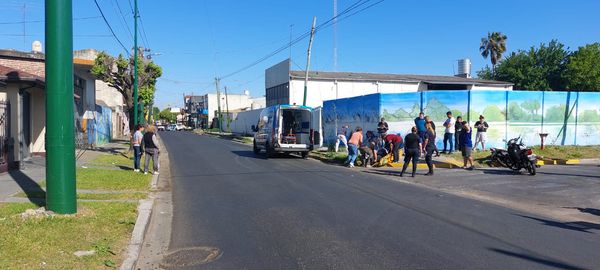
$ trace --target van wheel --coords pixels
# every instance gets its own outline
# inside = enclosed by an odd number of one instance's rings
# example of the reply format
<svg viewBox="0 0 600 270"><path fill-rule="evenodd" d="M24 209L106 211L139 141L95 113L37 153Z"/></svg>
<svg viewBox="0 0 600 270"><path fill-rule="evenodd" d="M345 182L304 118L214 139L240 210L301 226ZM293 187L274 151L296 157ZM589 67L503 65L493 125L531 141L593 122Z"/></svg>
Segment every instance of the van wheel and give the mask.
<svg viewBox="0 0 600 270"><path fill-rule="evenodd" d="M261 150L257 147L256 142L257 141L253 141L253 150L254 154L258 154L260 151Z"/></svg>
<svg viewBox="0 0 600 270"><path fill-rule="evenodd" d="M273 157L274 153L274 152L271 147L268 141L266 144L265 150L267 159L268 158L269 158Z"/></svg>
<svg viewBox="0 0 600 270"><path fill-rule="evenodd" d="M301 152L301 156L303 159L307 159L308 157L309 152Z"/></svg>

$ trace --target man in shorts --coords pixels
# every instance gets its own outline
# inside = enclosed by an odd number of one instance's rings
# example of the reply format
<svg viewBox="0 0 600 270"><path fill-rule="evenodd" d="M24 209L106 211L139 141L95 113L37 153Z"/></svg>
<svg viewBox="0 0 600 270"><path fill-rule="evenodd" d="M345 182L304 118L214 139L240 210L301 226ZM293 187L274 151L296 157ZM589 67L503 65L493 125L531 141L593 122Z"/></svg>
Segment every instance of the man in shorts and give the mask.
<svg viewBox="0 0 600 270"><path fill-rule="evenodd" d="M485 120L484 116L480 114L479 119L480 120L476 122L474 127L477 129L475 144L475 148L476 150L478 144L481 143L482 149L482 151L485 151L485 143L487 139L487 130L489 127L488 123Z"/></svg>
<svg viewBox="0 0 600 270"><path fill-rule="evenodd" d="M473 159L471 155L472 149L472 130L471 128L466 121L464 122L463 123L463 129L460 136L461 136L460 140L462 156L463 156L464 164L463 168L470 170L473 170ZM467 163L469 163L471 167L467 167Z"/></svg>

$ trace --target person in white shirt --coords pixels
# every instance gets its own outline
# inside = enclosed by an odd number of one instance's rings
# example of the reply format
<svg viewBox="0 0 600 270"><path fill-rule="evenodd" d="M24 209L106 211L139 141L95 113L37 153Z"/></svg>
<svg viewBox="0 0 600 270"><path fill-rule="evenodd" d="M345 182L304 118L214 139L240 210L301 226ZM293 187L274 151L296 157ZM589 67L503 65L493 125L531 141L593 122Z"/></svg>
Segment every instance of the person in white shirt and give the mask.
<svg viewBox="0 0 600 270"><path fill-rule="evenodd" d="M348 126L349 125L344 125L338 132L336 141L335 146L335 152L338 152L340 143L343 143L344 146L346 146L346 152L348 152L347 138Z"/></svg>
<svg viewBox="0 0 600 270"><path fill-rule="evenodd" d="M451 111L446 112L447 118L443 124L445 128L445 132L443 142L444 146L444 150L441 152L450 154L454 151L454 137L455 133L454 124L454 119Z"/></svg>
<svg viewBox="0 0 600 270"><path fill-rule="evenodd" d="M142 154L141 147L143 136L142 131L144 130L144 126L140 125L138 125L135 132L132 137L132 143L134 151L134 171L139 173L140 169L140 163Z"/></svg>

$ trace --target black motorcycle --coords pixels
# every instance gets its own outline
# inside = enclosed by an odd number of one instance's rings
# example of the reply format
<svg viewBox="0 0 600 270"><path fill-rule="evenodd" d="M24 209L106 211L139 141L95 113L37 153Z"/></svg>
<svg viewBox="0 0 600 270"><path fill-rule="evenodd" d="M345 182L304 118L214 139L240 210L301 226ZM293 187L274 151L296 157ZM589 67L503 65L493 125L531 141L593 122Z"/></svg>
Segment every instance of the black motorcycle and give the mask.
<svg viewBox="0 0 600 270"><path fill-rule="evenodd" d="M515 171L519 171L522 169L526 169L530 175L536 175L536 170L537 156L533 153L532 149L527 147L523 144L522 139L519 137L511 139L507 143L507 150L495 148L491 148L491 161L504 167L506 167Z"/></svg>

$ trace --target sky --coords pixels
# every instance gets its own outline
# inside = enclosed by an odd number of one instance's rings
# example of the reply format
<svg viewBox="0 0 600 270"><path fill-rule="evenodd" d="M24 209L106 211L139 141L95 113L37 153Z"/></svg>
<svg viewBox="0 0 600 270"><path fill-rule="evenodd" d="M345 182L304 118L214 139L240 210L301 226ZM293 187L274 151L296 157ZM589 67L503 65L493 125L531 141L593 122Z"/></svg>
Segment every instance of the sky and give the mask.
<svg viewBox="0 0 600 270"><path fill-rule="evenodd" d="M508 36L507 45L508 53L557 39L571 49L599 41L600 37L600 1L579 0L565 1L501 1L491 5L489 1L416 1L386 0L346 19L340 20L337 25L337 67L334 67L333 52L334 36L333 27L325 28L315 34L310 70L413 74L452 75L457 68L456 59L471 58L473 74L489 63L489 59L483 59L479 52L480 40L490 31L500 31ZM156 103L160 108L183 105L183 94L203 94L215 91L214 78L229 74L267 55L288 43L291 35L297 37L310 30L313 16L317 16L317 24L333 18L333 0L256 0L252 1L236 0L139 0L142 30L140 45L150 49L154 53L153 60L163 68L163 76L157 83ZM33 40L44 41L44 24L36 21L44 20L44 0L0 0L0 48L30 51ZM93 0L73 0L74 34L74 50L92 48L116 55L125 53L103 20ZM289 57L290 52L286 49L251 68L222 80L221 87L227 87L230 93L241 93L247 90L256 97L265 95L264 78L265 69ZM133 48L133 32L132 0L97 0L109 23L126 48ZM308 39L304 39L292 47L292 69L305 69ZM337 0L339 13L358 0ZM365 7L380 0L369 0Z"/></svg>

